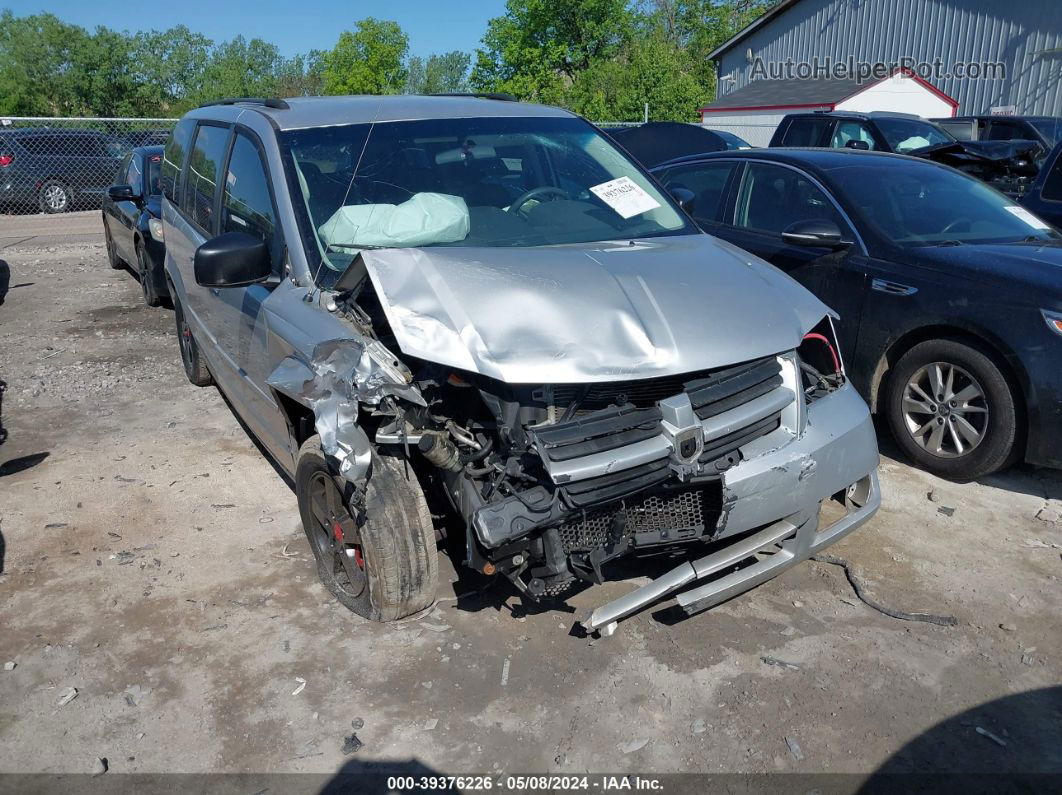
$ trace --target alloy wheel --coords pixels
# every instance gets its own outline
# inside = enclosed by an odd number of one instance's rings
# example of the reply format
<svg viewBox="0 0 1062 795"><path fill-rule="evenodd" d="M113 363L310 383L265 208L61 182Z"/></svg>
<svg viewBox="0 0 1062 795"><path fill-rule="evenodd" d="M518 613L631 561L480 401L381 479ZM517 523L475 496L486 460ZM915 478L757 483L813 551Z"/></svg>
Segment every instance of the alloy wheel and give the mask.
<svg viewBox="0 0 1062 795"><path fill-rule="evenodd" d="M967 370L948 362L934 362L917 369L903 389L902 410L905 425L915 442L932 455L943 458L956 458L969 454L984 440L988 428L989 412L985 389Z"/></svg>
<svg viewBox="0 0 1062 795"><path fill-rule="evenodd" d="M53 184L46 187L43 193L43 200L48 209L53 212L60 212L64 210L68 203L68 197L65 190L59 185Z"/></svg>
<svg viewBox="0 0 1062 795"><path fill-rule="evenodd" d="M310 509L315 521L314 531L312 535L320 559L326 560L331 558L336 585L352 597L358 597L367 586L366 564L362 552L360 535L356 521L346 506L343 496L330 473L317 471L312 477L309 486Z"/></svg>

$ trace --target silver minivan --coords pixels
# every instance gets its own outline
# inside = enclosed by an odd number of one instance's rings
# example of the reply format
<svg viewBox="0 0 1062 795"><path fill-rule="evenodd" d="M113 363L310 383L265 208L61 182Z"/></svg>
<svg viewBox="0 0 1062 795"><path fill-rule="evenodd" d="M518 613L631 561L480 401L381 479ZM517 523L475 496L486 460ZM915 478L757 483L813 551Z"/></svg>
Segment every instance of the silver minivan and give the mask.
<svg viewBox="0 0 1062 795"><path fill-rule="evenodd" d="M867 407L846 380L830 310L790 278L755 257L698 231L681 206L608 137L571 112L488 96L394 96L225 101L195 109L179 122L165 150L161 176L167 273L185 370L194 385L216 383L267 451L294 481L303 525L324 584L347 608L374 620L393 620L430 607L436 598L439 541L480 574L505 578L529 601L561 599L612 576L615 565L649 571L670 560L661 576L580 616L584 630L610 635L618 620L670 594L691 614L765 581L865 523L879 507L876 442Z"/></svg>

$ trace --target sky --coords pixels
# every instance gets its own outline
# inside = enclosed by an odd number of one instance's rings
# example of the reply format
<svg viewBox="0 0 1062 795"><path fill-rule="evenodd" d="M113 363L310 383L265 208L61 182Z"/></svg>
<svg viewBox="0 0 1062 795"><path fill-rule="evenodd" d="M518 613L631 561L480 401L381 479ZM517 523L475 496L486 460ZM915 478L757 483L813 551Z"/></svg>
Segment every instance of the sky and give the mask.
<svg viewBox="0 0 1062 795"><path fill-rule="evenodd" d="M139 30L164 29L181 24L216 41L228 40L240 34L249 39L257 37L277 45L283 55L290 56L314 49L331 49L342 30L352 29L357 20L370 16L397 21L410 39L410 54L422 56L454 50L472 51L478 46L488 19L504 12L505 0L390 0L288 0L281 2L274 0L181 0L177 2L139 3L126 0L54 0L50 2L34 2L30 0L0 0L0 8L8 8L17 16L49 12L65 21L91 29L99 25L132 32Z"/></svg>

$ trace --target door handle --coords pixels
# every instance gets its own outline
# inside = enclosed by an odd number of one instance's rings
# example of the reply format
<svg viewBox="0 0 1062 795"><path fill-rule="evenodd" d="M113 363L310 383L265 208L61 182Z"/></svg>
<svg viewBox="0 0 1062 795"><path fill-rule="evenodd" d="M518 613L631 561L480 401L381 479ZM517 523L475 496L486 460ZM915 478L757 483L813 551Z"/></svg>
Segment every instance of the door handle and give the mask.
<svg viewBox="0 0 1062 795"><path fill-rule="evenodd" d="M893 295L902 296L909 296L918 292L918 288L913 287L899 283L877 278L872 280L871 286L873 290Z"/></svg>

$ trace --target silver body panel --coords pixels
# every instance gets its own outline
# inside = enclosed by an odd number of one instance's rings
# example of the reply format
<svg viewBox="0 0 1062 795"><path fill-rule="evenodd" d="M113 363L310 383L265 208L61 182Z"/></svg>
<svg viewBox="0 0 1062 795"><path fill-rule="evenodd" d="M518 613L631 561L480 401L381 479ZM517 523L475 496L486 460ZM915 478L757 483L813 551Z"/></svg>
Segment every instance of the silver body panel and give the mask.
<svg viewBox="0 0 1062 795"><path fill-rule="evenodd" d="M619 242L525 248L480 248L446 247L365 251L363 259L403 353L513 383L589 383L675 375L733 364L795 348L803 336L830 310L793 279L748 253L704 234Z"/></svg>
<svg viewBox="0 0 1062 795"><path fill-rule="evenodd" d="M616 622L696 580L707 578L761 552L771 553L754 564L677 597L679 605L690 612L709 607L757 585L821 550L868 521L881 505L877 475L878 457L874 428L866 405L850 384L808 406L807 426L802 436L774 450L759 450L770 442L768 436L745 447L746 460L723 474L724 513L720 540L758 529L755 534L702 558L684 563L665 575L595 610L580 623L588 630L610 634ZM866 501L829 527L819 529L818 518L821 501L869 478Z"/></svg>

